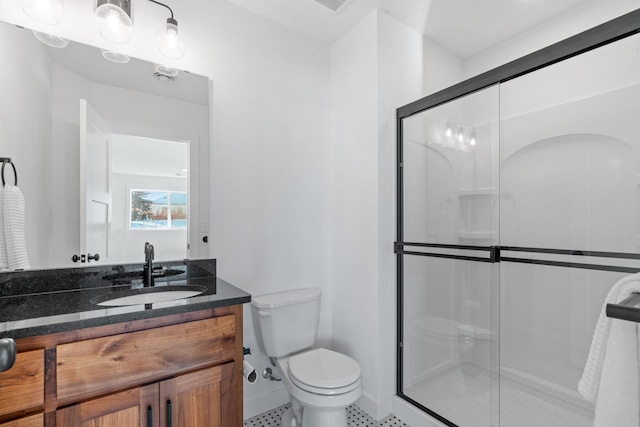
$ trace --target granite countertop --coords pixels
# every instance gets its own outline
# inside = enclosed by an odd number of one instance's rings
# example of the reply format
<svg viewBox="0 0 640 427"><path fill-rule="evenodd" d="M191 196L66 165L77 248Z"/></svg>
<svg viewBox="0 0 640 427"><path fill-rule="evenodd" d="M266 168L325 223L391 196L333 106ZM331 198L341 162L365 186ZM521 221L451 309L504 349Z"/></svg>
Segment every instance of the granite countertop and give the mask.
<svg viewBox="0 0 640 427"><path fill-rule="evenodd" d="M110 307L96 305L90 300L121 291L144 292L142 281L142 264L136 264L49 270L40 270L0 273L0 338L9 337L15 339L169 315L221 307L250 302L250 295L216 276L216 260L187 260L183 261L158 262L154 265L163 267L154 280L154 287L193 285L204 287L204 292L194 297L158 303Z"/></svg>

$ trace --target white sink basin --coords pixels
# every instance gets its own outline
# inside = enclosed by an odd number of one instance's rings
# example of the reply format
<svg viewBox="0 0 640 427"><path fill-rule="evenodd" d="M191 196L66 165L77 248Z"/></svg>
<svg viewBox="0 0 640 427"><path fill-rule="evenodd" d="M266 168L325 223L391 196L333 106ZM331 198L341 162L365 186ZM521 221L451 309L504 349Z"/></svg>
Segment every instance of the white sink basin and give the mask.
<svg viewBox="0 0 640 427"><path fill-rule="evenodd" d="M202 294L208 289L204 286L182 285L180 286L170 286L152 287L136 289L129 289L92 298L91 303L101 306L124 306L150 304L178 300L193 297Z"/></svg>

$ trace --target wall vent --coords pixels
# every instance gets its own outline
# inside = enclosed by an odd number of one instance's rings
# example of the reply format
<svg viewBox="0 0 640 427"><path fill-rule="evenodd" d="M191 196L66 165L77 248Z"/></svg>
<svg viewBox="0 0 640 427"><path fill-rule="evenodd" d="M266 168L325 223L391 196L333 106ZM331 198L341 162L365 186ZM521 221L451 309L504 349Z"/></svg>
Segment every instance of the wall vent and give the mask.
<svg viewBox="0 0 640 427"><path fill-rule="evenodd" d="M351 0L312 0L319 4L327 8L336 13L340 12L341 10L345 8L347 4Z"/></svg>

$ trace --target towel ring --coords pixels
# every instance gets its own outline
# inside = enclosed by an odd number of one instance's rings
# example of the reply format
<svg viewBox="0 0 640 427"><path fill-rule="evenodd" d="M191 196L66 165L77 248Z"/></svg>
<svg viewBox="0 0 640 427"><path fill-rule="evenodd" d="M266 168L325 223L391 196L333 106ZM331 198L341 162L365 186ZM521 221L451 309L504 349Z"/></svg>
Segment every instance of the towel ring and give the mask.
<svg viewBox="0 0 640 427"><path fill-rule="evenodd" d="M17 173L15 165L13 163L10 158L2 158L2 166L1 171L2 187L6 186L4 171L7 163L11 164L12 168L13 168L14 178L14 185L17 186Z"/></svg>

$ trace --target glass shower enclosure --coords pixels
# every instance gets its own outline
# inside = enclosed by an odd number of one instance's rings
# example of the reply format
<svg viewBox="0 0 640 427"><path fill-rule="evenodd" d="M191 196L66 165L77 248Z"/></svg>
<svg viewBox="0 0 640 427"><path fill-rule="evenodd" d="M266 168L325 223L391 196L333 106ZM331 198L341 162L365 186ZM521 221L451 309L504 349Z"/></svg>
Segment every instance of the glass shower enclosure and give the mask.
<svg viewBox="0 0 640 427"><path fill-rule="evenodd" d="M474 427L495 426L593 426L594 404L584 399L577 391L597 320L609 289L622 278L640 270L640 36L640 9L558 44L398 109L398 224L396 248L398 268L398 309L397 394L448 426Z"/></svg>

